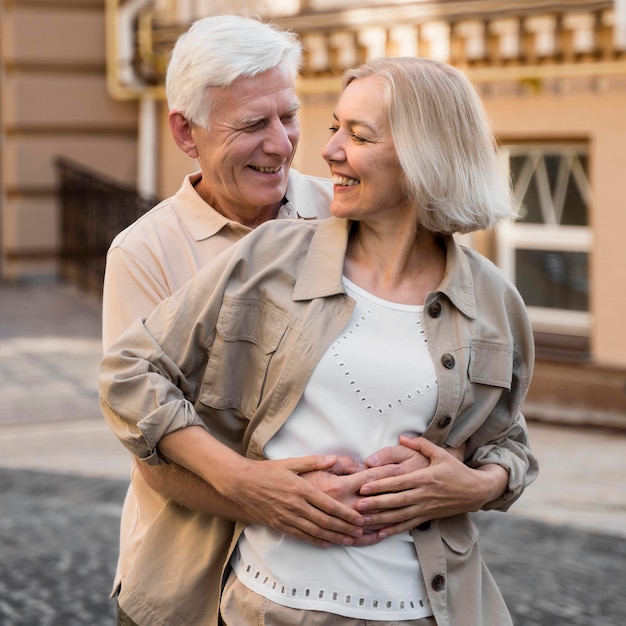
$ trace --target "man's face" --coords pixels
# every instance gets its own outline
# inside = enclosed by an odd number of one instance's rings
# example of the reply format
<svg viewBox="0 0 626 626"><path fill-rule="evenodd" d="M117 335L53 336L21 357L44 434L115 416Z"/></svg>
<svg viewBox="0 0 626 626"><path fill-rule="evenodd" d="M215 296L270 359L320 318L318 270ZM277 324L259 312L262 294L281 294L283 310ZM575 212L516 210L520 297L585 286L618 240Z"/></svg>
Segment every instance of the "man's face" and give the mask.
<svg viewBox="0 0 626 626"><path fill-rule="evenodd" d="M254 77L239 77L229 88L214 88L209 91L213 106L210 116L210 131L194 126L191 130L202 172L202 179L196 187L199 194L223 215L251 226L275 216L286 191L289 170L299 139L299 123L297 117L299 103L291 75L282 64Z"/></svg>

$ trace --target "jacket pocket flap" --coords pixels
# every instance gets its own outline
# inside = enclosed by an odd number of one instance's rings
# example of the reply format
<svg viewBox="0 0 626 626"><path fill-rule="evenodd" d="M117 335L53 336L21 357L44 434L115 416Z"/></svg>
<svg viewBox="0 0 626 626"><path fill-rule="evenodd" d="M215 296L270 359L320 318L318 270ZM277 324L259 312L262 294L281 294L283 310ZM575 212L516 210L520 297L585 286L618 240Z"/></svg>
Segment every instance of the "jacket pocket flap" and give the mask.
<svg viewBox="0 0 626 626"><path fill-rule="evenodd" d="M478 529L468 514L463 514L447 518L443 518L438 521L439 529L443 540L452 551L461 554L468 552L477 542L479 535Z"/></svg>
<svg viewBox="0 0 626 626"><path fill-rule="evenodd" d="M501 344L485 342L473 343L470 349L469 378L472 383L476 383L502 387L510 391L513 371L513 352L509 346Z"/></svg>
<svg viewBox="0 0 626 626"><path fill-rule="evenodd" d="M257 300L251 301L231 302L228 307L224 307L216 325L217 331L225 341L245 341L253 343L265 354L269 354L275 351L286 330L287 324L281 317Z"/></svg>

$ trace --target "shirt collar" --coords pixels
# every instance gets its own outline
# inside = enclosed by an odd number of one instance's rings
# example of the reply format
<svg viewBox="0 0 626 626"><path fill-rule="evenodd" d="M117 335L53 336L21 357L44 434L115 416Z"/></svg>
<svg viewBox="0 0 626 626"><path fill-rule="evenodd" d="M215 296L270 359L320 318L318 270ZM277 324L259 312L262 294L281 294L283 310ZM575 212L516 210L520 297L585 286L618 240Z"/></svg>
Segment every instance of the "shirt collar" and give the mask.
<svg viewBox="0 0 626 626"><path fill-rule="evenodd" d="M288 212L288 216L292 217L294 213L299 217L305 219L314 219L318 217L319 213L319 199L312 191L306 176L291 167L288 177L288 182L284 207ZM297 206L291 203L297 198Z"/></svg>
<svg viewBox="0 0 626 626"><path fill-rule="evenodd" d="M181 187L173 198L174 211L196 241L200 241L212 237L225 227L241 229L248 233L251 229L225 217L205 202L197 192L195 186L201 178L202 172L196 172L185 177ZM288 217L309 219L318 218L318 209L316 205L316 198L309 187L305 176L293 169L290 169L286 194L285 203L280 210L279 217ZM297 198L297 208L289 199Z"/></svg>
<svg viewBox="0 0 626 626"><path fill-rule="evenodd" d="M351 221L331 217L320 223L313 237L296 283L293 295L295 301L346 293L342 282L343 268ZM452 236L443 238L446 249L446 271L443 279L436 292L445 294L450 300L463 314L472 319L476 318L476 306L473 276L467 256Z"/></svg>
<svg viewBox="0 0 626 626"><path fill-rule="evenodd" d="M185 177L182 186L173 198L173 208L181 221L196 241L200 241L212 237L225 227L239 228L248 233L251 229L229 219L225 217L204 201L194 187L201 180L202 172L196 172Z"/></svg>

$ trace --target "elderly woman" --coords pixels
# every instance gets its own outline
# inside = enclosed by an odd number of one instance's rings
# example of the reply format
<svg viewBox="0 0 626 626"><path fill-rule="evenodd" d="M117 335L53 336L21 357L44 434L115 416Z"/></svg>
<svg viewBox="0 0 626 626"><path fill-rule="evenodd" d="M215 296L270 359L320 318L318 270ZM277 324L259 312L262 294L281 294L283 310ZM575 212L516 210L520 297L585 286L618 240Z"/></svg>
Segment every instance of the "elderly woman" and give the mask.
<svg viewBox="0 0 626 626"><path fill-rule="evenodd" d="M271 483L254 481L264 464L312 454L353 458L373 476L342 504L361 513L365 532L361 541L319 546L261 524L218 520L210 530L210 554L197 554L221 574L221 585L197 592L215 595L212 614L185 623L238 626L257 624L350 626L363 623L463 626L504 626L511 623L505 604L481 558L475 527L467 514L451 515L431 478L433 467L446 462L458 479L459 500L477 498L473 490L489 476L489 489L480 493L478 508L506 510L537 474L521 409L533 367L533 339L524 304L514 287L491 262L455 242L452 235L488 228L510 215L508 185L499 168L493 138L477 95L462 74L449 66L420 58L379 59L347 73L324 154L334 181L333 217L323 222L267 222L223 254L144 322L138 321L113 345L101 364L102 407L113 431L136 456L150 463L174 461L192 470L241 507L276 500ZM451 461L445 447L465 450L465 463Z"/></svg>

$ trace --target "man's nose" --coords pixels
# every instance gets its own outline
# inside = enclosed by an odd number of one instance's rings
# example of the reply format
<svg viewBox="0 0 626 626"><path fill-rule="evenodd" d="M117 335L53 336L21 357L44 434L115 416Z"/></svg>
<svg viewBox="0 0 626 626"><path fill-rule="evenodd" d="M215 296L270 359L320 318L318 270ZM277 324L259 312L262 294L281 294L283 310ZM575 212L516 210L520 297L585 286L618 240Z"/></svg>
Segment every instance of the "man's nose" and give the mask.
<svg viewBox="0 0 626 626"><path fill-rule="evenodd" d="M286 157L290 155L293 150L293 144L287 129L282 122L278 121L269 126L268 131L268 135L264 143L264 148L265 152L276 154Z"/></svg>

